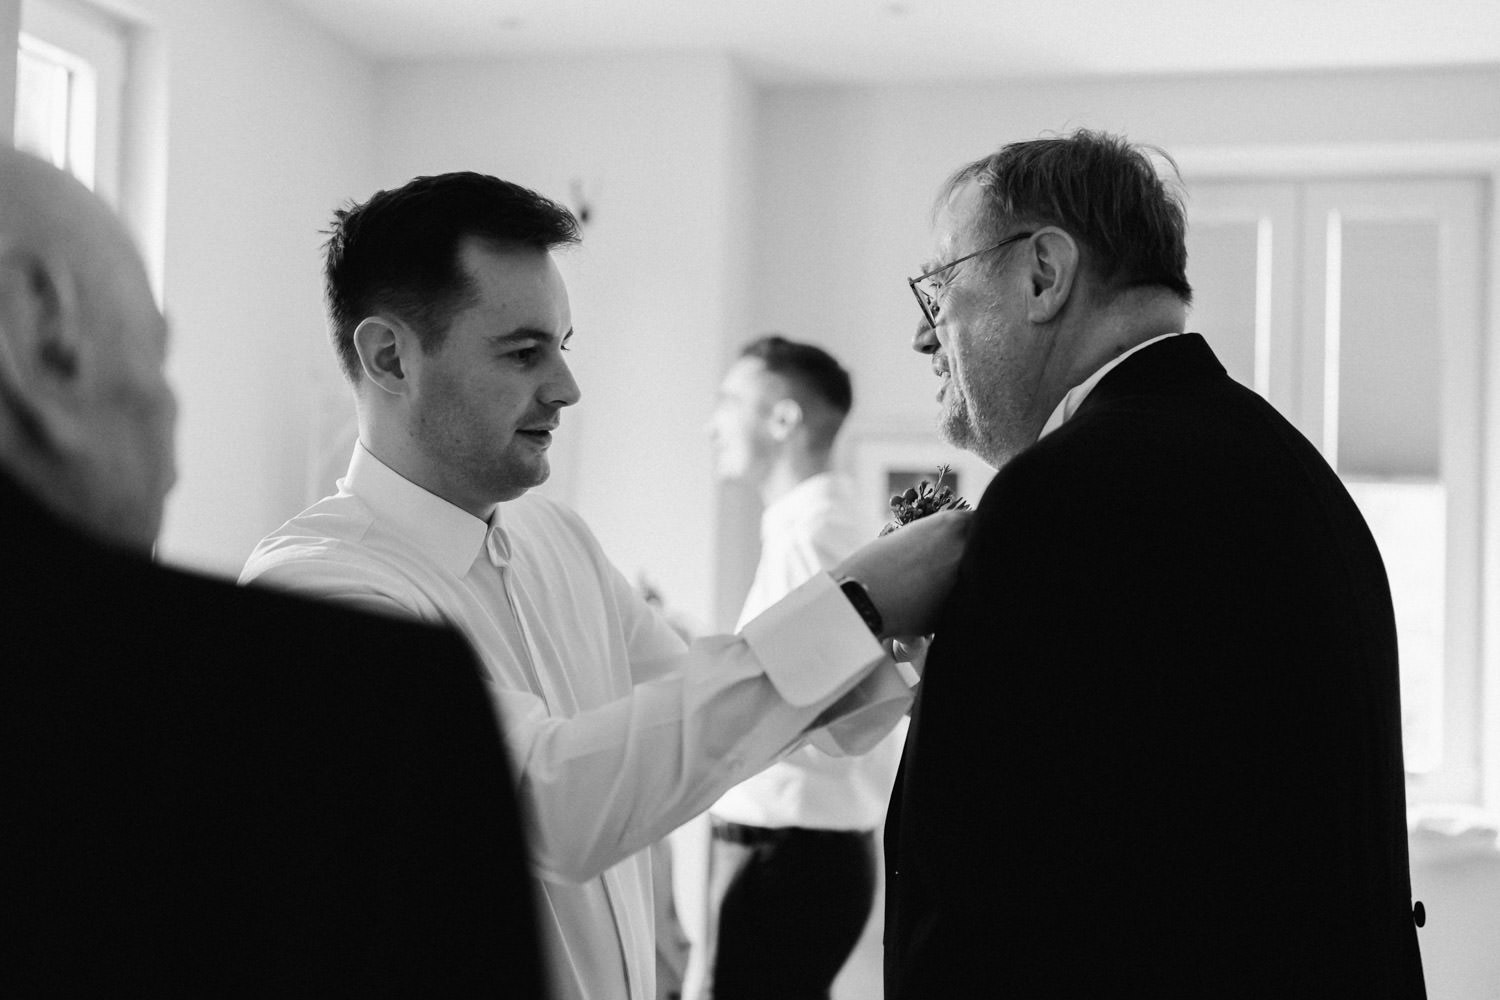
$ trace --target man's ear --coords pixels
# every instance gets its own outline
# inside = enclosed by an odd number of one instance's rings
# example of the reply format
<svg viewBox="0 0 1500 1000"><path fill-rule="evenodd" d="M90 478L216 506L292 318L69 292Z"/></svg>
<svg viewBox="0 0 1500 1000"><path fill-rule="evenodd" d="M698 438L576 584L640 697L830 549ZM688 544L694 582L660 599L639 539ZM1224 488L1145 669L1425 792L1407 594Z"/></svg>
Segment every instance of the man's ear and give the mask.
<svg viewBox="0 0 1500 1000"><path fill-rule="evenodd" d="M78 433L78 389L83 350L82 323L74 275L61 259L17 249L0 249L0 406L19 431L49 451L58 450Z"/></svg>
<svg viewBox="0 0 1500 1000"><path fill-rule="evenodd" d="M803 422L804 414L801 404L790 398L783 398L772 405L768 423L772 437L779 442L786 441Z"/></svg>
<svg viewBox="0 0 1500 1000"><path fill-rule="evenodd" d="M1081 257L1078 245L1071 235L1056 227L1044 227L1030 239L1031 252L1027 277L1027 319L1034 324L1043 324L1055 320L1068 301L1078 283Z"/></svg>
<svg viewBox="0 0 1500 1000"><path fill-rule="evenodd" d="M367 379L386 392L396 395L404 394L408 388L406 368L403 364L403 355L417 348L415 338L410 329L397 320L382 316L371 316L362 320L353 333L353 343Z"/></svg>

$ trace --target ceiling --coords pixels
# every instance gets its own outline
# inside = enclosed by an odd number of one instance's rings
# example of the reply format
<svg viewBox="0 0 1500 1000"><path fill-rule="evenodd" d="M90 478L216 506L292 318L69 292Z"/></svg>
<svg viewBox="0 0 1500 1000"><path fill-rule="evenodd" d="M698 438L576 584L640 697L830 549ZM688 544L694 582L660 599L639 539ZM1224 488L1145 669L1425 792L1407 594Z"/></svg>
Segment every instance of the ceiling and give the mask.
<svg viewBox="0 0 1500 1000"><path fill-rule="evenodd" d="M285 0L373 59L407 60L456 57L687 52L728 52L761 80L860 83L976 79L1500 65L1500 0L1082 0L616 0Z"/></svg>

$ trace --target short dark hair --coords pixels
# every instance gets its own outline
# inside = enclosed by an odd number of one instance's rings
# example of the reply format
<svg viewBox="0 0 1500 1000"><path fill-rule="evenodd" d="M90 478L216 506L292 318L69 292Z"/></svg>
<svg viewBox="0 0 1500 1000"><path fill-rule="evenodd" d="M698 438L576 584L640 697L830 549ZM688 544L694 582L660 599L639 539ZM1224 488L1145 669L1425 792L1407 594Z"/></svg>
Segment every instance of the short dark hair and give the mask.
<svg viewBox="0 0 1500 1000"><path fill-rule="evenodd" d="M1086 264L1111 292L1133 287L1162 286L1189 305L1193 294L1186 275L1185 217L1181 199L1159 173L1149 154L1161 157L1181 184L1175 161L1159 147L1131 145L1125 138L1098 131L1078 130L1069 135L1012 143L955 171L941 191L940 203L971 180L981 187L995 236L1007 227L1057 225L1074 237L1083 247Z"/></svg>
<svg viewBox="0 0 1500 1000"><path fill-rule="evenodd" d="M815 345L793 341L774 334L752 340L742 348L740 357L760 360L767 372L780 376L790 382L799 396L814 398L826 404L833 412L832 419L811 419L809 425L815 444L828 448L853 405L852 381L849 374L832 355Z"/></svg>
<svg viewBox="0 0 1500 1000"><path fill-rule="evenodd" d="M380 310L389 310L414 327L424 353L440 348L455 312L472 303L477 292L460 259L461 247L472 238L499 246L519 244L545 252L580 241L579 223L568 209L522 186L472 171L417 177L399 188L380 191L363 203L351 203L335 212L325 247L325 294L330 332L344 375L357 385L362 369L352 338L360 321Z"/></svg>

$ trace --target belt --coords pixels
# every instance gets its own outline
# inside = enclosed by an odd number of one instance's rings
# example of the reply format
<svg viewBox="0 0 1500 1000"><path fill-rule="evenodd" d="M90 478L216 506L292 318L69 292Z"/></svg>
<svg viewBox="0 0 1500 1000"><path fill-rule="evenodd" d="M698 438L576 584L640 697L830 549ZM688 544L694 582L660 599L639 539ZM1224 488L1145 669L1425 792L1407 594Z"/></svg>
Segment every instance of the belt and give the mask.
<svg viewBox="0 0 1500 1000"><path fill-rule="evenodd" d="M792 827L766 828L713 819L711 823L712 835L714 839L745 846L779 843L791 838L814 839L857 839L871 836L871 830L841 830Z"/></svg>

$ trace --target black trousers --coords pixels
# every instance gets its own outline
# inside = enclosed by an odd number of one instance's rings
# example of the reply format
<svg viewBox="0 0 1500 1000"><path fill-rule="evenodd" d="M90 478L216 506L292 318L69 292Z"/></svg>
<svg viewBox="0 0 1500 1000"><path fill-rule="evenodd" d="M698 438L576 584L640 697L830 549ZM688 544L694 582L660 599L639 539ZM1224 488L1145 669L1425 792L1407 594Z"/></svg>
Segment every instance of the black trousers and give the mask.
<svg viewBox="0 0 1500 1000"><path fill-rule="evenodd" d="M713 883L725 887L718 911L712 967L712 1000L827 1000L833 982L860 937L870 913L876 884L876 864L873 832L749 827L715 820L713 828Z"/></svg>

